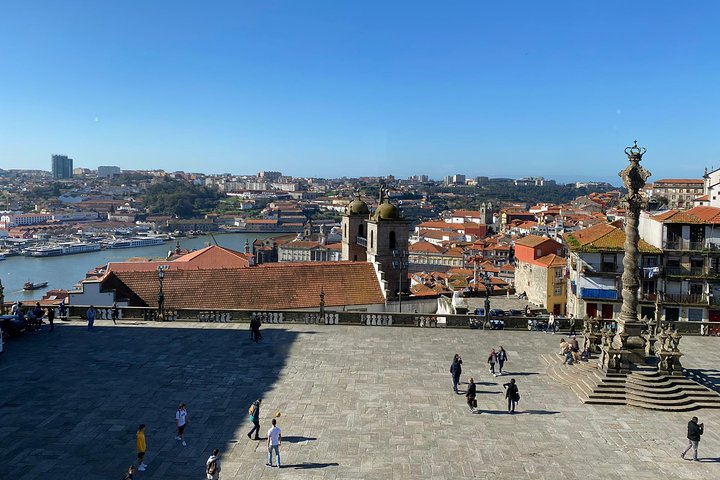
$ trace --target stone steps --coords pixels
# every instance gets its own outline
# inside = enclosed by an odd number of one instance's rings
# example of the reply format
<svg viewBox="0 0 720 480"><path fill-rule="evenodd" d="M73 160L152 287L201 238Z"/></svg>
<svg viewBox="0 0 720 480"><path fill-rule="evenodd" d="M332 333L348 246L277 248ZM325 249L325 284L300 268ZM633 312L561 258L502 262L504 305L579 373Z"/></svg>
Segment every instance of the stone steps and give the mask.
<svg viewBox="0 0 720 480"><path fill-rule="evenodd" d="M548 376L554 383L571 389L583 403L598 405L627 405L656 410L671 411L684 411L702 408L720 408L720 394L689 378L683 377L662 375L653 367L643 367L628 374L608 372L602 371L594 360L567 365L563 365L563 356L546 354L541 357L547 365Z"/></svg>

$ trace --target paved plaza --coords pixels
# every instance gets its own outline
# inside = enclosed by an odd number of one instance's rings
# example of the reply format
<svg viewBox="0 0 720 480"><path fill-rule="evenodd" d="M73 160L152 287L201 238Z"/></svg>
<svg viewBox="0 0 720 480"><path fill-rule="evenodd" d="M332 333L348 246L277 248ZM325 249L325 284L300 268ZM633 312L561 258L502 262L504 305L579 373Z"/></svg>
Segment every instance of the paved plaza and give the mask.
<svg viewBox="0 0 720 480"><path fill-rule="evenodd" d="M135 475L139 479L204 479L204 462L214 447L222 453L222 479L270 478L405 479L422 478L565 479L594 478L671 479L720 477L720 411L665 413L626 407L584 406L571 391L555 387L547 376L541 354L556 350L560 335L526 332L355 326L287 325L264 327L262 344L252 344L245 324L154 323L98 321L92 333L77 321L8 342L6 351L0 358L0 478L17 480L62 478L119 479L135 457L135 427L146 424L148 470ZM266 443L248 440L247 408L256 397L263 397L262 435L265 439L271 413L281 411L283 469L266 468ZM684 338L685 367L715 371L720 363L720 338ZM449 366L455 351L463 356L463 378L476 377L481 415L468 412L463 396L452 393ZM707 427L700 445L701 462L682 461L687 422L694 413ZM503 345L509 353L508 377L490 377L484 361L490 348ZM502 383L516 377L522 397L516 416L506 414ZM174 439L174 414L179 401L188 404L187 448Z"/></svg>

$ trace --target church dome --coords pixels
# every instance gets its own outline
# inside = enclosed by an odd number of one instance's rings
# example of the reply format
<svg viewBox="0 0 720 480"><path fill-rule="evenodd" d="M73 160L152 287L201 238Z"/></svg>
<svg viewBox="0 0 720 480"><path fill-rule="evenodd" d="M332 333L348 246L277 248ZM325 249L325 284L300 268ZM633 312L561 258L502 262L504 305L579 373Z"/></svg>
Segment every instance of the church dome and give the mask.
<svg viewBox="0 0 720 480"><path fill-rule="evenodd" d="M370 213L369 209L367 204L359 198L356 199L349 203L346 209L347 213L352 215L365 214L365 215Z"/></svg>
<svg viewBox="0 0 720 480"><path fill-rule="evenodd" d="M400 220L400 212L398 208L394 205L386 201L379 205L375 213L375 220Z"/></svg>

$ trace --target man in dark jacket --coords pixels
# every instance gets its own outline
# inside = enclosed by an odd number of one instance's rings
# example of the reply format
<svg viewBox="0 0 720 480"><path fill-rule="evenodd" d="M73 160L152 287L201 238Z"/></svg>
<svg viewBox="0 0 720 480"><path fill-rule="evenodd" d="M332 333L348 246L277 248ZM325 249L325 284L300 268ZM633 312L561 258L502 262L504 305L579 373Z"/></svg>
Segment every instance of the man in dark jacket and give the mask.
<svg viewBox="0 0 720 480"><path fill-rule="evenodd" d="M476 413L477 406L476 395L476 385L472 376L469 380L468 388L466 394L467 403L472 413Z"/></svg>
<svg viewBox="0 0 720 480"><path fill-rule="evenodd" d="M692 448L693 450L693 460L698 462L697 451L700 438L703 433L704 429L704 424L702 423L698 424L698 418L693 416L691 420L688 424L688 432L687 437L689 442L688 446L685 450L680 456L684 459L687 452Z"/></svg>
<svg viewBox="0 0 720 480"><path fill-rule="evenodd" d="M252 405L250 409L250 419L253 424L253 427L250 432L247 433L248 438L252 438L252 434L255 433L254 439L259 441L260 421L260 410L262 399L257 399Z"/></svg>
<svg viewBox="0 0 720 480"><path fill-rule="evenodd" d="M453 385L453 389L456 394L458 394L458 386L462 370L461 363L462 365L462 360L459 354L455 354L452 364L450 368L450 371L452 375Z"/></svg>
<svg viewBox="0 0 720 480"><path fill-rule="evenodd" d="M519 399L519 391L514 378L508 383L506 383L502 386L507 390L505 396L507 400L508 404L508 413L514 413L516 404Z"/></svg>

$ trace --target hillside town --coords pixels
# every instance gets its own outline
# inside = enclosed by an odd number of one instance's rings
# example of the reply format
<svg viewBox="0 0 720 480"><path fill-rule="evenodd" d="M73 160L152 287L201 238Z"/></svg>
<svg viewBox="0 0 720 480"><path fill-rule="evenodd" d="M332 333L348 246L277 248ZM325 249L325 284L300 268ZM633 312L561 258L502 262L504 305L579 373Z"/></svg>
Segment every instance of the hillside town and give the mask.
<svg viewBox="0 0 720 480"><path fill-rule="evenodd" d="M559 316L612 318L619 313L624 236L623 190L600 182L559 185L542 177L506 179L449 175L437 182L422 174L399 180L391 176L330 179L289 177L279 172L261 171L254 175L209 175L198 173L153 171L123 171L119 167L73 168L71 157L52 155L52 171L0 170L0 189L4 205L0 214L0 259L20 255L39 257L78 254L105 249L141 247L169 243L169 257L146 262L128 261L94 267L70 292L54 289L45 295L45 302L99 303L93 292L114 290L107 285L122 282L124 288L104 297L104 303L149 307L158 301L139 295L133 283L162 263L172 266L165 282L166 304L181 308L171 292L201 274L188 273L174 281L175 270L247 269L243 283L267 291L280 281L288 289L299 265L314 265L297 285L298 292L309 283L324 284L325 306L375 311L391 310L399 299L416 311L436 308L435 298L511 295L526 300L528 308ZM713 227L720 221L720 170L705 171L699 179L661 179L645 186L648 205L640 220L641 285L641 315L665 320L720 321L720 240ZM228 287L227 298L212 297L204 308L316 308L320 298L287 303L256 303L263 295L254 295L251 303L231 294L231 283L213 282L215 291ZM238 232L261 235L238 252L220 247L190 251L182 247L184 237ZM349 301L339 294L349 288L344 282L327 282L330 262L337 262L336 278L370 277L368 297ZM352 264L358 261L373 267L364 273ZM467 303L454 301L454 311L467 311Z"/></svg>

